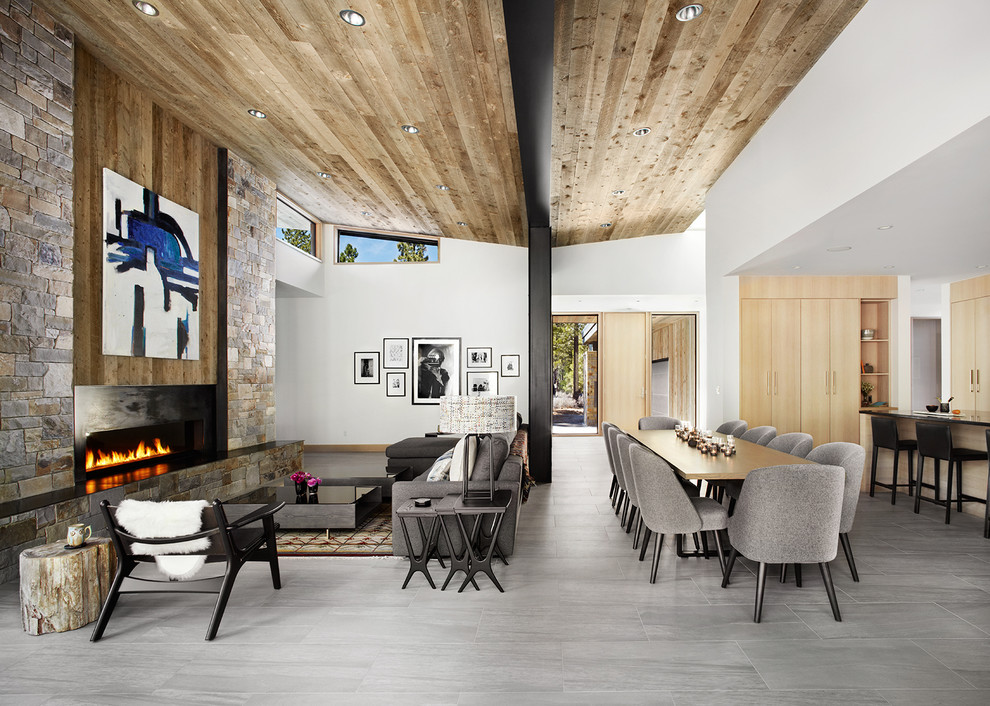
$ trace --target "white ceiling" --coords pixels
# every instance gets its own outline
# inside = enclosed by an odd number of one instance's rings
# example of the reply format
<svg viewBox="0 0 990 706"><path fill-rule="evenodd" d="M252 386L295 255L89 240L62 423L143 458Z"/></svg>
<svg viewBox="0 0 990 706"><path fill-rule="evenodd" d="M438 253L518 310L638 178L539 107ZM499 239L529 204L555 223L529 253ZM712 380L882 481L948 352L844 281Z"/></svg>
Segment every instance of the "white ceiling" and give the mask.
<svg viewBox="0 0 990 706"><path fill-rule="evenodd" d="M990 267L979 270L978 265L990 266L990 118L985 119L733 271L733 275L910 275L913 285L934 285L990 273ZM851 246L851 251L828 252L828 247ZM889 230L877 230L882 225L893 225Z"/></svg>

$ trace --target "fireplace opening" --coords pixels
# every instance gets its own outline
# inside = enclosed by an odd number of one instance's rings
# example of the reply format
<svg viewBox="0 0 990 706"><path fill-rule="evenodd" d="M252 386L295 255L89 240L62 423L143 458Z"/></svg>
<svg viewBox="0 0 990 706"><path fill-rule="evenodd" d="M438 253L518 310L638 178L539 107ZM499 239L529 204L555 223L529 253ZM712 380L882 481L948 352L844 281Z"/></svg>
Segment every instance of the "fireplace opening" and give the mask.
<svg viewBox="0 0 990 706"><path fill-rule="evenodd" d="M106 470L121 471L150 463L169 462L203 450L204 446L203 422L198 419L89 433L86 437L85 467L87 474L95 472L101 473Z"/></svg>

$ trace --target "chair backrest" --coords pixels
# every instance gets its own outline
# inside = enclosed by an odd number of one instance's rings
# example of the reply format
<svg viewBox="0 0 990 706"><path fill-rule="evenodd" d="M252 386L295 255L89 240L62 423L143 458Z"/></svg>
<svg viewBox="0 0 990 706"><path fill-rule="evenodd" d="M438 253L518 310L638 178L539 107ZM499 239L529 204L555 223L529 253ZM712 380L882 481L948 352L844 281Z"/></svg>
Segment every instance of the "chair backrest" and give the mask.
<svg viewBox="0 0 990 706"><path fill-rule="evenodd" d="M776 428L772 426L759 426L748 430L740 436L741 439L764 446L766 446L772 439L776 437Z"/></svg>
<svg viewBox="0 0 990 706"><path fill-rule="evenodd" d="M203 507L202 514L201 527L198 533L186 536L161 539L149 539L135 538L124 530L116 520L117 507L110 505L106 499L100 502L101 513L118 557L124 556L140 558L152 557L152 554L132 552L132 543L138 543L147 546L178 543L182 541L188 541L193 537L209 539L209 546L204 549L198 550L175 552L182 555L203 555L212 556L225 554L225 540L219 527L227 528L226 518L219 500L215 500L213 506Z"/></svg>
<svg viewBox="0 0 990 706"><path fill-rule="evenodd" d="M795 464L756 469L748 474L728 526L729 535L733 546L745 557L754 561L770 563L821 563L831 561L836 555L842 506L844 471L840 466L808 464Z"/></svg>
<svg viewBox="0 0 990 706"><path fill-rule="evenodd" d="M866 451L861 445L847 442L832 442L818 446L809 453L806 458L817 463L842 467L845 473L842 509L839 533L848 533L852 528L859 499L865 464Z"/></svg>
<svg viewBox="0 0 990 706"><path fill-rule="evenodd" d="M616 436L616 452L618 463L622 470L622 476L625 483L625 489L630 498L630 501L634 506L639 507L638 496L632 478L629 452L631 447L639 445L634 439L624 432L620 430Z"/></svg>
<svg viewBox="0 0 990 706"><path fill-rule="evenodd" d="M891 417L875 416L871 416L871 420L873 444L876 447L891 449L895 451L898 443L898 436L897 427L895 419Z"/></svg>
<svg viewBox="0 0 990 706"><path fill-rule="evenodd" d="M947 459L951 456L952 442L951 430L950 425L918 421L916 425L918 452L921 456L942 459Z"/></svg>
<svg viewBox="0 0 990 706"><path fill-rule="evenodd" d="M638 425L639 430L672 430L681 422L678 419L667 416L649 416L640 419Z"/></svg>
<svg viewBox="0 0 990 706"><path fill-rule="evenodd" d="M646 526L657 534L691 534L701 529L702 521L697 510L677 478L674 471L664 459L639 444L629 448L631 474L639 502L638 506Z"/></svg>
<svg viewBox="0 0 990 706"><path fill-rule="evenodd" d="M623 466L622 465L618 448L618 438L626 434L617 427L611 424L608 433L608 442L610 446L613 463L613 467L619 487L624 491L628 493L627 481Z"/></svg>
<svg viewBox="0 0 990 706"><path fill-rule="evenodd" d="M725 422L717 427L716 432L739 437L746 432L748 428L748 423L744 420L739 419Z"/></svg>
<svg viewBox="0 0 990 706"><path fill-rule="evenodd" d="M609 437L611 429L616 429L615 425L608 422L602 422L602 436L606 449L611 472L615 475L615 460L613 454L613 448Z"/></svg>
<svg viewBox="0 0 990 706"><path fill-rule="evenodd" d="M813 439L810 434L799 432L793 432L774 437L768 442L767 447L773 449L799 457L805 458L813 447Z"/></svg>

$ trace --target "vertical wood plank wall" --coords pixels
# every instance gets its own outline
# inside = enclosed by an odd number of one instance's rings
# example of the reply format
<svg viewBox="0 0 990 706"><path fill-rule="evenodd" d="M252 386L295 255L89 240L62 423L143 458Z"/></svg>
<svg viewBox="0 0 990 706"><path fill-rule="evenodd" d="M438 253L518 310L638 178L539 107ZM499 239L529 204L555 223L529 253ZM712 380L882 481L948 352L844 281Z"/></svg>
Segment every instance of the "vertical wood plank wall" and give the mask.
<svg viewBox="0 0 990 706"><path fill-rule="evenodd" d="M695 404L696 395L695 346L695 315L653 315L652 320L652 360L669 359L669 377L670 381L669 416L697 424Z"/></svg>
<svg viewBox="0 0 990 706"><path fill-rule="evenodd" d="M75 181L74 318L74 385L182 384L216 384L217 316L217 147L154 102L153 96L131 85L105 67L83 47L77 44L75 67ZM106 167L199 214L200 294L200 360L193 361L102 355L102 208L102 169Z"/></svg>

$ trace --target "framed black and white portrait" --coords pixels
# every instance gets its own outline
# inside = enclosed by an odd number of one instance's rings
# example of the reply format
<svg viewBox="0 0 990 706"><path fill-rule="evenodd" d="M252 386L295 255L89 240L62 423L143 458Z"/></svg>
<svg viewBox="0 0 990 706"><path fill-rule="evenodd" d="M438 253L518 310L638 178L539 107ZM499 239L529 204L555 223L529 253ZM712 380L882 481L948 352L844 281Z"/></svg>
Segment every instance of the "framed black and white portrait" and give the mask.
<svg viewBox="0 0 990 706"><path fill-rule="evenodd" d="M385 369L405 369L409 367L409 338L383 338L383 356L382 367Z"/></svg>
<svg viewBox="0 0 990 706"><path fill-rule="evenodd" d="M406 372L386 372L386 391L387 397L404 397L406 393Z"/></svg>
<svg viewBox="0 0 990 706"><path fill-rule="evenodd" d="M354 355L354 384L380 384L380 374L379 370L380 360L380 353L376 351L374 352L356 352Z"/></svg>
<svg viewBox="0 0 990 706"><path fill-rule="evenodd" d="M498 394L498 371L492 371L479 372L473 371L467 371L466 376L466 394L469 396L493 396Z"/></svg>
<svg viewBox="0 0 990 706"><path fill-rule="evenodd" d="M501 355L501 376L506 377L520 377L520 355L518 354Z"/></svg>
<svg viewBox="0 0 990 706"><path fill-rule="evenodd" d="M466 350L466 368L492 368L492 347L468 347Z"/></svg>
<svg viewBox="0 0 990 706"><path fill-rule="evenodd" d="M428 404L439 405L439 398L446 395L460 395L461 356L461 338L412 338L413 363L412 404Z"/></svg>

